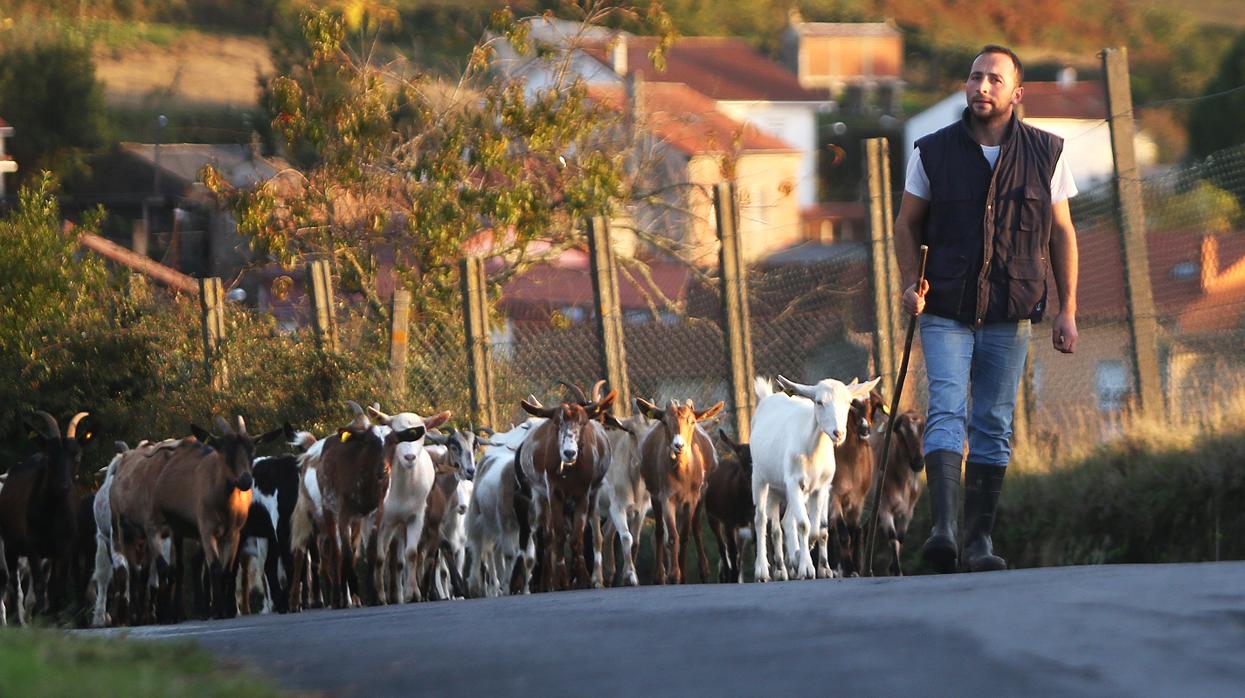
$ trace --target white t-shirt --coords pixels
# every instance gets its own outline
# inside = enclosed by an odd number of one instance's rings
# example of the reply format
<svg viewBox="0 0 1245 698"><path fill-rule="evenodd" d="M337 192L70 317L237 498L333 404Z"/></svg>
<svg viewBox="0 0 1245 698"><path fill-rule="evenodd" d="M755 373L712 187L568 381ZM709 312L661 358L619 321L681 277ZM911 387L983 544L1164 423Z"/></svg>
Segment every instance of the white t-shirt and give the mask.
<svg viewBox="0 0 1245 698"><path fill-rule="evenodd" d="M909 160L906 174L905 191L919 198L926 200L931 199L930 186L927 175L921 162L920 149L916 148ZM1051 186L1051 200L1053 204L1069 199L1079 193L1070 170L1066 164L1063 151L1061 153L1053 171ZM1001 146L986 146L981 146L984 155L992 168L997 164Z"/></svg>

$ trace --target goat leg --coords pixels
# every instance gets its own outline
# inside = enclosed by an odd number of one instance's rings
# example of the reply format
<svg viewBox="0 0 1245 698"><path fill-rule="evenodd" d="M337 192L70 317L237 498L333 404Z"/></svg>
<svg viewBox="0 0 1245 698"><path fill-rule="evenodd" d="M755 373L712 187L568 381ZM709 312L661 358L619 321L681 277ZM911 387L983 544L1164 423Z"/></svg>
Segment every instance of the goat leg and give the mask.
<svg viewBox="0 0 1245 698"><path fill-rule="evenodd" d="M691 511L690 534L696 546L697 554L698 569L701 583L710 583L708 560L702 536L701 528L703 503L699 501Z"/></svg>

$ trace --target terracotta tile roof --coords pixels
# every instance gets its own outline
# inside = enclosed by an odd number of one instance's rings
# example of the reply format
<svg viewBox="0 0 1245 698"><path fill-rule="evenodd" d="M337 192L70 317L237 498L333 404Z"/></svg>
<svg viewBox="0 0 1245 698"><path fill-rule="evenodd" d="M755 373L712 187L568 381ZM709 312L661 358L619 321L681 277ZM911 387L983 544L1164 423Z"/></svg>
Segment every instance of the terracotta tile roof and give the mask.
<svg viewBox="0 0 1245 698"><path fill-rule="evenodd" d="M1063 87L1055 82L1026 82L1024 86L1023 106L1025 118L1053 118L1098 120L1107 118L1105 94L1102 85L1096 81L1079 81Z"/></svg>
<svg viewBox="0 0 1245 698"><path fill-rule="evenodd" d="M1080 264L1078 299L1078 319L1093 320L1122 320L1126 315L1126 304L1122 254L1117 233L1110 229L1078 231L1078 249ZM1196 304L1213 296L1203 293L1198 273L1186 274L1173 273L1177 265L1192 264L1200 271L1201 231L1175 231L1149 234L1148 249L1152 293L1160 319L1173 319L1182 315ZM1219 256L1221 268L1226 269L1245 260L1245 233L1220 237ZM1057 311L1058 304L1052 281L1050 317Z"/></svg>
<svg viewBox="0 0 1245 698"><path fill-rule="evenodd" d="M646 80L685 83L693 89L715 100L730 101L824 101L828 99L825 93L801 87L796 76L777 63L763 56L742 39L726 37L686 37L677 39L665 56L666 66L665 71L657 72L649 56L658 41L653 37L627 37L627 63L629 71L641 71ZM583 50L607 67L611 66L609 43L586 43Z"/></svg>
<svg viewBox="0 0 1245 698"><path fill-rule="evenodd" d="M795 147L776 137L763 133L750 124L741 123L718 111L714 101L684 84L642 81L638 85L640 106L643 126L680 151L690 155L731 152L799 152ZM627 109L624 89L618 86L588 85L589 98L616 110Z"/></svg>
<svg viewBox="0 0 1245 698"><path fill-rule="evenodd" d="M587 254L579 250L570 250L563 254L556 263L536 266L506 283L503 288L501 305L504 310L517 313L534 309L554 310L569 306L591 308L594 300ZM686 265L661 261L651 261L649 267L656 289L675 302L681 302L686 297L692 274ZM618 277L620 306L625 310L639 309L649 310L648 300L654 289L641 280L642 288L620 270Z"/></svg>

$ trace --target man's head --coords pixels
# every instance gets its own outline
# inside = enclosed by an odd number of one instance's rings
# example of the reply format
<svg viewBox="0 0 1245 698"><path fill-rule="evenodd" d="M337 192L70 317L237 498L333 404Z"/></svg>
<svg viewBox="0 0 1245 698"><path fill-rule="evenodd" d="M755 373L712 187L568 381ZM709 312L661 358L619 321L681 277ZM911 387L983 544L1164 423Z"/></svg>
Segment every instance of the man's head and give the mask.
<svg viewBox="0 0 1245 698"><path fill-rule="evenodd" d="M1010 119L1015 105L1023 98L1023 67L1019 59L1011 49L996 45L986 45L976 57L965 85L966 97L971 116L975 119L993 123Z"/></svg>

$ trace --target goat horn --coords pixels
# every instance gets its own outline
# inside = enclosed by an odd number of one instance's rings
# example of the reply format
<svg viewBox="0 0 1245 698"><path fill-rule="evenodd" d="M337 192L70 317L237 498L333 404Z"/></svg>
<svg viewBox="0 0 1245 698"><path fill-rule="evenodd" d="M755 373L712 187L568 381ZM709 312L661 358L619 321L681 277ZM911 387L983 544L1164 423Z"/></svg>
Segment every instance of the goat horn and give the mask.
<svg viewBox="0 0 1245 698"><path fill-rule="evenodd" d="M558 383L573 391L578 397L578 402L583 403L588 403L589 401L583 390L577 385L559 380Z"/></svg>
<svg viewBox="0 0 1245 698"><path fill-rule="evenodd" d="M535 394L529 394L528 398L528 402L537 407L543 407L542 403L533 395Z"/></svg>
<svg viewBox="0 0 1245 698"><path fill-rule="evenodd" d="M362 407L356 402L351 400L346 400L345 404L350 407L353 413L356 417L364 415L364 411Z"/></svg>
<svg viewBox="0 0 1245 698"><path fill-rule="evenodd" d="M479 428L478 432L485 435L490 437L497 433L492 429L486 426L483 426Z"/></svg>
<svg viewBox="0 0 1245 698"><path fill-rule="evenodd" d="M59 427L54 417L50 414L44 411L38 411L34 414L43 420L45 427L44 435L48 438L53 439L60 439L60 433Z"/></svg>
<svg viewBox="0 0 1245 698"><path fill-rule="evenodd" d="M235 415L235 428L236 432L240 435L246 435L246 426L243 417L240 415Z"/></svg>
<svg viewBox="0 0 1245 698"><path fill-rule="evenodd" d="M80 412L75 414L69 423L66 429L66 438L71 439L76 438L76 429L80 421L84 418L89 415L89 412Z"/></svg>
<svg viewBox="0 0 1245 698"><path fill-rule="evenodd" d="M805 398L813 399L814 391L811 386L800 384L793 382L781 375L776 376L777 381L786 391Z"/></svg>
<svg viewBox="0 0 1245 698"><path fill-rule="evenodd" d="M593 402L599 402L602 396L601 391L604 385L608 382L604 379L599 379L593 386L591 393Z"/></svg>
<svg viewBox="0 0 1245 698"><path fill-rule="evenodd" d="M222 436L230 434L233 430L225 419L219 415L215 415L213 422L214 424L220 432Z"/></svg>

